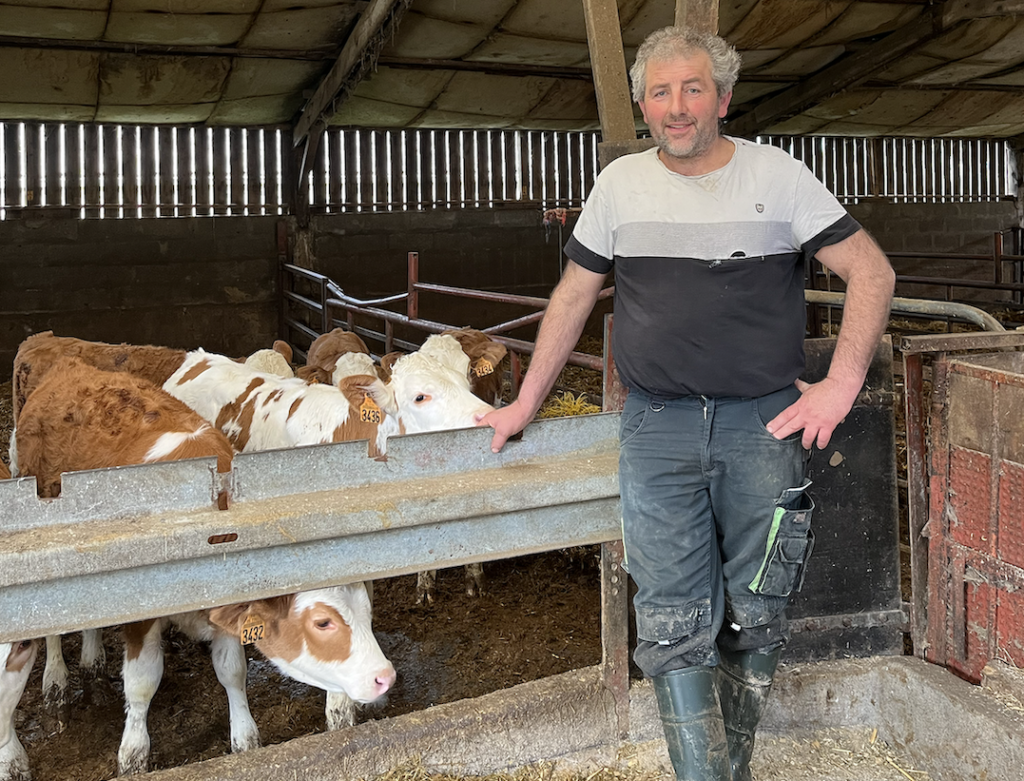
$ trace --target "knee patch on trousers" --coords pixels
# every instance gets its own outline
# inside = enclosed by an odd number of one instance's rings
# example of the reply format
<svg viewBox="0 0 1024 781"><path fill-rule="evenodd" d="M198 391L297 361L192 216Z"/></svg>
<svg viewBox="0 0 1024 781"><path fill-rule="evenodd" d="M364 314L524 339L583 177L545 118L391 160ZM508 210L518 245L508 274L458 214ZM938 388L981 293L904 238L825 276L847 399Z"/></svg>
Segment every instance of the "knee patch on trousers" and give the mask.
<svg viewBox="0 0 1024 781"><path fill-rule="evenodd" d="M692 666L717 664L717 651L712 633L712 610L710 600L706 599L675 607L636 607L638 643L633 658L647 676L657 675L669 670Z"/></svg>

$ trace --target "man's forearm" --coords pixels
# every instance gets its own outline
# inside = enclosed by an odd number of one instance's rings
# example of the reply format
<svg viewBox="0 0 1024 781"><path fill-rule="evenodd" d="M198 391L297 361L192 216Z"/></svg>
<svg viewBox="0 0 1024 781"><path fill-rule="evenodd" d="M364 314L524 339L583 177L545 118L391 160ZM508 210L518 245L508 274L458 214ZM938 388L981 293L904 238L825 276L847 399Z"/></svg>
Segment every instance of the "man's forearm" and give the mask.
<svg viewBox="0 0 1024 781"><path fill-rule="evenodd" d="M561 281L554 291L547 311L540 326L535 349L518 396L519 402L533 413L540 408L580 337L589 315L597 299L604 277L570 262Z"/></svg>

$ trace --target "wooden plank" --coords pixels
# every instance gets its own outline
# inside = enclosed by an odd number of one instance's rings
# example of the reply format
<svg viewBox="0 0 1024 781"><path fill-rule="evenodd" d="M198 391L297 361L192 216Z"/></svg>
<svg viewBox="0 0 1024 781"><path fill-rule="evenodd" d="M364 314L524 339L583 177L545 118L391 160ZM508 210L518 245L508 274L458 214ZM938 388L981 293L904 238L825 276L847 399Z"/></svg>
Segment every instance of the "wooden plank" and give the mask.
<svg viewBox="0 0 1024 781"><path fill-rule="evenodd" d="M83 167L85 171L85 218L99 218L102 212L100 207L103 197L103 191L101 187L101 180L102 160L100 152L101 126L92 124L88 124L81 126L85 135L84 144L85 158L83 162Z"/></svg>
<svg viewBox="0 0 1024 781"><path fill-rule="evenodd" d="M400 132L404 143L402 166L402 171L404 178L402 194L402 210L416 210L422 208L421 201L419 171L420 173L419 152L422 143L423 131L417 130L404 130Z"/></svg>
<svg viewBox="0 0 1024 781"><path fill-rule="evenodd" d="M216 128L213 133L212 144L212 153L213 215L224 215L229 213L229 183L230 179L229 162L231 151L231 146L230 128Z"/></svg>
<svg viewBox="0 0 1024 781"><path fill-rule="evenodd" d="M344 132L343 138L345 170L345 211L356 211L360 209L362 168L362 162L359 141L360 130L349 130Z"/></svg>
<svg viewBox="0 0 1024 781"><path fill-rule="evenodd" d="M246 165L246 132L244 128L238 127L228 129L229 147L228 155L229 177L230 187L227 200L229 214L236 215L244 215L246 211L247 198Z"/></svg>
<svg viewBox="0 0 1024 781"><path fill-rule="evenodd" d="M138 160L139 150L139 128L135 126L124 126L121 135L121 149L123 179L122 190L125 207L124 212L124 217L138 217L139 213L140 198L139 185L139 173L140 169Z"/></svg>
<svg viewBox="0 0 1024 781"><path fill-rule="evenodd" d="M42 125L43 141L40 148L45 176L45 204L50 207L62 205L62 191L61 170L63 153L61 141L61 125L54 123L45 123Z"/></svg>
<svg viewBox="0 0 1024 781"><path fill-rule="evenodd" d="M192 208L195 202L193 188L194 142L195 129L180 127L177 131L176 157L177 161L177 173L175 179L177 191L177 204L175 213L179 216L192 216Z"/></svg>
<svg viewBox="0 0 1024 781"><path fill-rule="evenodd" d="M434 147L438 139L438 132L433 130L422 130L417 131L419 150L418 199L426 209L429 202L429 208L434 209L438 207L438 188L440 183L434 175L436 151Z"/></svg>
<svg viewBox="0 0 1024 781"><path fill-rule="evenodd" d="M140 174L141 184L139 194L139 201L142 206L142 217L155 217L159 213L157 208L159 191L157 183L159 164L157 157L157 147L158 135L156 126L145 126L140 129L139 135L140 153Z"/></svg>
<svg viewBox="0 0 1024 781"><path fill-rule="evenodd" d="M344 200L344 178L345 150L343 140L343 132L339 130L330 130L325 133L323 144L327 147L330 158L330 165L327 177L327 193L326 206L329 211L340 211Z"/></svg>
<svg viewBox="0 0 1024 781"><path fill-rule="evenodd" d="M327 200L326 189L326 172L325 168L329 151L326 132L320 137L320 142L313 151L313 156L309 168L313 184L312 195L310 199L310 207L318 211L322 211Z"/></svg>
<svg viewBox="0 0 1024 781"><path fill-rule="evenodd" d="M22 132L18 123L3 123L0 129L4 134L4 202L1 206L20 206L23 202L24 191L21 184L21 178L23 171L22 149L21 138Z"/></svg>
<svg viewBox="0 0 1024 781"><path fill-rule="evenodd" d="M204 127L198 127L195 133L195 166L197 215L202 216L212 215L214 211L212 207L215 198L211 195L211 182L212 168L210 156L213 150L212 137L212 131Z"/></svg>
<svg viewBox="0 0 1024 781"><path fill-rule="evenodd" d="M397 130L387 131L388 140L388 157L390 168L390 187L388 211L401 211L405 206L406 196L406 183L404 174L406 158L405 139L405 131Z"/></svg>
<svg viewBox="0 0 1024 781"><path fill-rule="evenodd" d="M65 204L70 207L75 207L79 209L83 206L83 177L85 169L84 132L86 126L78 124L67 124L65 128L65 171L64 194ZM79 211L75 216L81 216L83 212Z"/></svg>
<svg viewBox="0 0 1024 781"><path fill-rule="evenodd" d="M265 134L262 129L245 129L247 155L246 178L247 192L244 200L248 207L248 215L261 215L266 214L264 184L265 180L264 149Z"/></svg>
<svg viewBox="0 0 1024 781"><path fill-rule="evenodd" d="M627 78L617 4L614 0L583 0L588 42L603 138L607 142L633 141L636 137L629 84Z"/></svg>
<svg viewBox="0 0 1024 781"><path fill-rule="evenodd" d="M118 126L112 125L101 125L103 172L103 187L101 215L105 218L117 218L120 214L121 199L120 188L120 181L122 174L120 163L120 138Z"/></svg>
<svg viewBox="0 0 1024 781"><path fill-rule="evenodd" d="M41 124L33 122L25 123L24 141L25 153L25 167L24 171L25 183L25 202L27 206L38 206L42 201L43 196L42 189L42 179L40 167L42 157L41 142Z"/></svg>

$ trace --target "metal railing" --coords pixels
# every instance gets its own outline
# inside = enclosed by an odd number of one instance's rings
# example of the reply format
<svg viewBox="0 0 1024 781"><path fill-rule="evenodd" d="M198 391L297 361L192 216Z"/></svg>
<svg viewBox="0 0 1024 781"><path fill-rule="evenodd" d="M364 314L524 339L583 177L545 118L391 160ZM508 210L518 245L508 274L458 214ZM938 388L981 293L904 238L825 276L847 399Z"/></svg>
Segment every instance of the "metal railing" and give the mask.
<svg viewBox="0 0 1024 781"><path fill-rule="evenodd" d="M282 315L283 337L290 342L293 335L300 335L310 343L319 335L341 326L370 342L382 345L379 356L398 348L408 351L416 350L420 344L395 336L396 325L427 334L456 329L460 326L420 318L420 293L434 293L458 298L534 308L534 312L479 329L507 347L510 355L512 394L517 394L521 373L521 354L533 354L535 343L503 335L518 328L537 323L542 319L549 302L547 298L492 292L421 282L419 278L419 253L409 251L407 269L407 292L370 300L358 299L348 295L328 277L290 263L282 263ZM604 371L604 358L573 351L568 358L567 364L599 371ZM614 287L607 287L599 293L599 301L613 296ZM303 317L292 315L289 304L299 310ZM404 304L404 312L384 307ZM306 284L306 293L298 292L298 283ZM296 347L296 353L303 359L306 351ZM373 326L366 326L366 320L373 322ZM310 324L316 323L319 331Z"/></svg>

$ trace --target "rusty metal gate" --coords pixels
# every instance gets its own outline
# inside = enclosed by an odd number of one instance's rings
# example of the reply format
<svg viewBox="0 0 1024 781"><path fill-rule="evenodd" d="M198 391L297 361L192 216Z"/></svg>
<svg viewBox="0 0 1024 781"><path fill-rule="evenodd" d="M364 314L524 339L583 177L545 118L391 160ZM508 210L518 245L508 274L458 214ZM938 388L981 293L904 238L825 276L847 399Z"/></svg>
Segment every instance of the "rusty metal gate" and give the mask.
<svg viewBox="0 0 1024 781"><path fill-rule="evenodd" d="M915 638L921 655L977 683L988 660L998 659L1024 667L1024 408L1024 353L1000 351L1024 346L1024 334L1014 332L1003 334L972 334L908 338L903 349L912 355L933 352L931 406L914 410L908 395L908 438L914 435L920 442L907 444L919 456L911 467L911 529L915 531ZM927 433L921 424L927 419Z"/></svg>

